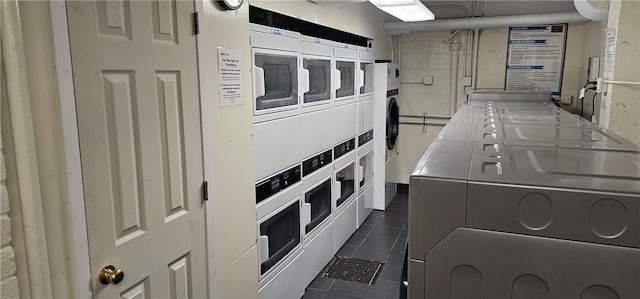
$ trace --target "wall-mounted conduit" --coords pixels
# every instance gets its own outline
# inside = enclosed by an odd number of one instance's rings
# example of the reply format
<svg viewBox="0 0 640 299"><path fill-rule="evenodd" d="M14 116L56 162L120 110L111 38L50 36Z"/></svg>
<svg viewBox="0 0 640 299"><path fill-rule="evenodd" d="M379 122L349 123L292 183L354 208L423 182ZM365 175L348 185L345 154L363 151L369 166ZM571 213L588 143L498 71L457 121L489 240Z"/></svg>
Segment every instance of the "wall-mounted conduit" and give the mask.
<svg viewBox="0 0 640 299"><path fill-rule="evenodd" d="M386 22L383 27L388 34L395 34L419 31L433 31L444 30L467 29L496 28L515 26L520 26L546 24L584 22L589 20L577 12L561 12L557 13L533 14L487 17L465 18L458 18L408 23L400 22Z"/></svg>
<svg viewBox="0 0 640 299"><path fill-rule="evenodd" d="M422 125L422 133L426 133L426 127L431 125L434 126L445 126L448 122L451 116L443 115L429 115L425 112L422 116L416 115L400 115L401 119L403 116L404 118L415 119L410 121L399 121L399 124L412 125ZM428 119L436 119L440 121L431 121ZM416 120L421 118L421 121Z"/></svg>

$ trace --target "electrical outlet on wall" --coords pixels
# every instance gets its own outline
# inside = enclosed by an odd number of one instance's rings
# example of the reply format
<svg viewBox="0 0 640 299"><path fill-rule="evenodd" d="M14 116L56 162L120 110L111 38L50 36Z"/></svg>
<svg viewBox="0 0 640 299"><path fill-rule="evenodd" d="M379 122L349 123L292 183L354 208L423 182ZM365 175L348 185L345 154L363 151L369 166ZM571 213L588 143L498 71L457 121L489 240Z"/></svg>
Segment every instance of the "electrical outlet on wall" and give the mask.
<svg viewBox="0 0 640 299"><path fill-rule="evenodd" d="M429 85L433 84L433 77L431 76L424 76L423 79L423 84L425 85Z"/></svg>
<svg viewBox="0 0 640 299"><path fill-rule="evenodd" d="M561 104L565 104L566 105L571 104L572 100L572 95L564 94L559 97L559 99Z"/></svg>

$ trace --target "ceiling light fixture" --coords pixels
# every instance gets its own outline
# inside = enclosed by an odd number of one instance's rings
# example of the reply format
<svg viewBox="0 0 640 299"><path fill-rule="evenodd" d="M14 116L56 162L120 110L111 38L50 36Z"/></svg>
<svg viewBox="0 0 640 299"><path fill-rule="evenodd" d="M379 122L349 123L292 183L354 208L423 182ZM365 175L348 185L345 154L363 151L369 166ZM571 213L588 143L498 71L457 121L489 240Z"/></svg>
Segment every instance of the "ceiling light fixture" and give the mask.
<svg viewBox="0 0 640 299"><path fill-rule="evenodd" d="M436 16L419 0L369 0L373 5L391 15L405 22L412 22L434 20Z"/></svg>

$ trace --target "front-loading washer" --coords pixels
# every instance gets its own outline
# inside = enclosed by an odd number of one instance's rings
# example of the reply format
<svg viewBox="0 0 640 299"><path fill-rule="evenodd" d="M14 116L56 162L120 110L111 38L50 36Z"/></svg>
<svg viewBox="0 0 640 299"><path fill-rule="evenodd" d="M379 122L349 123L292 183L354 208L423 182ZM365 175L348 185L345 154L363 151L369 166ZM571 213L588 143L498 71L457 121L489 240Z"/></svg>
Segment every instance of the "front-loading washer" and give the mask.
<svg viewBox="0 0 640 299"><path fill-rule="evenodd" d="M351 138L335 146L333 150L335 159L334 164L334 192L332 203L334 209L335 241L334 253L338 251L356 230L358 226L357 222L356 183L357 185L356 164L356 138Z"/></svg>
<svg viewBox="0 0 640 299"><path fill-rule="evenodd" d="M374 78L375 86L380 87L374 91L374 141L376 157L374 163L374 172L382 174L375 178L374 191L374 207L383 211L395 195L397 191L396 177L397 161L397 143L399 131L399 107L398 103L399 87L399 69L397 64L383 63L376 63L374 69Z"/></svg>
<svg viewBox="0 0 640 299"><path fill-rule="evenodd" d="M357 216L357 221L358 227L362 224L375 207L374 203L375 177L375 155L373 134L373 130L371 130L366 133L362 134L358 137L358 143L356 165L356 173L357 207L358 211Z"/></svg>
<svg viewBox="0 0 640 299"><path fill-rule="evenodd" d="M256 181L260 181L284 169L300 162L304 156L302 150L302 118L299 116L302 96L299 91L300 39L301 35L296 32L254 24L250 24L250 34L252 83L253 127L253 147Z"/></svg>
<svg viewBox="0 0 640 299"><path fill-rule="evenodd" d="M373 97L374 89L375 91L374 78L374 70L375 54L372 47L365 47L359 46L358 51L357 66L358 70L357 87L356 92L358 101L366 100Z"/></svg>
<svg viewBox="0 0 640 299"><path fill-rule="evenodd" d="M309 285L333 256L334 251L334 231L332 199L333 191L333 160L332 162L333 150L330 148L325 151L308 159L303 162L303 174L302 185L303 187L301 205L301 231L303 235L303 242L305 270L303 274L305 285Z"/></svg>
<svg viewBox="0 0 640 299"><path fill-rule="evenodd" d="M357 196L357 225L360 226L375 207L374 202L373 191L374 179L373 181L375 171L373 158L374 154L374 138L375 134L374 121L374 99L370 97L357 101L357 138L356 142L357 150L356 167L358 183L356 184Z"/></svg>
<svg viewBox="0 0 640 299"><path fill-rule="evenodd" d="M254 123L300 114L300 104L301 100L299 78L300 80L300 33L254 24L250 24L251 69L252 77L252 99L254 119Z"/></svg>
<svg viewBox="0 0 640 299"><path fill-rule="evenodd" d="M349 44L336 42L329 42L333 46L334 68L335 77L333 88L335 92L334 106L342 105L354 102L356 101L356 89L358 72L357 63L357 46Z"/></svg>
<svg viewBox="0 0 640 299"><path fill-rule="evenodd" d="M336 73L333 69L333 48L328 41L321 39L302 35L300 50L301 55L300 82L300 93L302 97L301 108L301 113L323 109L327 109L331 107L335 98L334 81Z"/></svg>
<svg viewBox="0 0 640 299"><path fill-rule="evenodd" d="M282 170L270 177L256 184L256 218L258 262L259 273L258 280L260 298L278 298L301 297L306 286L304 279L299 274L304 270L304 265L300 211L302 199L301 195L302 187L301 176L302 168L299 164L293 167Z"/></svg>

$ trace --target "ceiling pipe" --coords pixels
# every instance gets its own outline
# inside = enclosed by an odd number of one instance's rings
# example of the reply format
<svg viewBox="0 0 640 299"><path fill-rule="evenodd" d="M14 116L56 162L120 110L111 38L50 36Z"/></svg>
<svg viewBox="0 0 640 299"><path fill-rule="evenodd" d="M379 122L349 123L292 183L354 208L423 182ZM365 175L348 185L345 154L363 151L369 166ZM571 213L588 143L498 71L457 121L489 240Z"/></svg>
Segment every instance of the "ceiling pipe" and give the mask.
<svg viewBox="0 0 640 299"><path fill-rule="evenodd" d="M559 12L559 13L533 14L488 17L464 18L457 18L418 22L409 23L399 22L388 22L384 23L384 29L389 34L393 34L406 33L414 31L431 31L442 30L465 29L498 28L503 27L565 23L584 22L589 20L577 12Z"/></svg>
<svg viewBox="0 0 640 299"><path fill-rule="evenodd" d="M574 5L577 11L582 15L589 19L597 21L604 21L608 19L608 1L604 3L594 3L587 0L574 0Z"/></svg>

